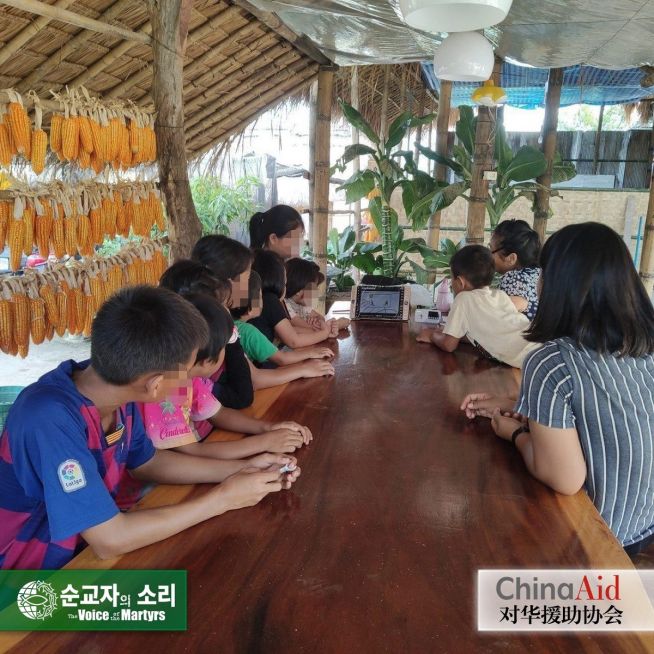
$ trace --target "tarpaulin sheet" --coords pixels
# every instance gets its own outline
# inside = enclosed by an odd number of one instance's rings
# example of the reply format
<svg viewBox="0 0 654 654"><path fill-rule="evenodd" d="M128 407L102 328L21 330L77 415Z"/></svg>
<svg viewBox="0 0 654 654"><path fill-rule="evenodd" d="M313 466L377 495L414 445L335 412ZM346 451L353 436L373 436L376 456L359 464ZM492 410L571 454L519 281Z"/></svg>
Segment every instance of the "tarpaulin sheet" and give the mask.
<svg viewBox="0 0 654 654"><path fill-rule="evenodd" d="M639 84L644 72L637 68L612 70L576 65L564 69L560 106L566 106L581 103L596 105L604 104L608 105L632 102L654 95L654 87L642 88ZM544 106L545 90L549 69L519 66L505 62L501 70L501 85L507 92L508 104L515 107L530 109ZM452 107L471 103L471 92L480 85L473 83L454 82L452 88ZM435 78L432 63L422 64L423 76L429 88L440 90L439 81Z"/></svg>
<svg viewBox="0 0 654 654"><path fill-rule="evenodd" d="M654 61L654 0L515 0L506 21L484 32L497 47L497 53L504 58L539 67L562 67L582 64L615 69L634 67ZM250 0L256 7L275 13L296 33L308 36L329 58L342 65L373 63L401 63L411 61L427 61L432 57L445 34L430 34L411 29L402 21L397 0Z"/></svg>

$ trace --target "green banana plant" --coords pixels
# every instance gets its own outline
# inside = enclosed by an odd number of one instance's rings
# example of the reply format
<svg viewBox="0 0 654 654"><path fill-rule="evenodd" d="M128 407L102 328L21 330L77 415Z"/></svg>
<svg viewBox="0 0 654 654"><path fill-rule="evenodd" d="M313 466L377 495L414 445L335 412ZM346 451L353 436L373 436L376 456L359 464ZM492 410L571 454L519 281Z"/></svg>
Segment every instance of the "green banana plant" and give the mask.
<svg viewBox="0 0 654 654"><path fill-rule="evenodd" d="M520 197L531 199L533 211L537 190L547 188L533 181L547 169L547 162L542 152L533 146L523 146L514 153L509 144L503 126L499 125L496 130L494 156L496 164L497 180L489 187L489 195L486 206L490 221L490 225L493 230L507 209ZM419 220L441 209L444 202L451 203L453 194L468 199L467 193L471 187L475 137L477 120L470 106L459 106L460 117L456 125L457 143L453 146L452 157L445 157L424 146L417 146L421 153L428 158L451 169L459 181L444 187L434 188L412 204L409 220ZM577 174L573 163L564 163L557 151L553 163L552 183L557 183L571 179ZM546 189L553 195L558 195L556 190Z"/></svg>
<svg viewBox="0 0 654 654"><path fill-rule="evenodd" d="M424 239L404 239L403 232L399 227L397 213L390 205L392 194L398 188L402 187L404 203L410 202L410 208L437 184L445 188L447 184L434 180L423 172L430 182L415 174L416 169L412 153L392 151L402 142L408 130L430 122L435 118L433 114L420 117L413 116L410 112L405 112L396 118L390 126L385 140L376 133L359 112L346 102L338 100L346 120L363 134L372 145L354 144L347 147L331 170L343 172L352 160L360 156L371 156L376 164L376 169L365 169L354 174L336 190L345 190L346 202L351 203L370 196L369 209L374 223L381 236L381 244L358 244L357 253L354 258L354 265L369 273L380 271L387 277L395 277L411 252L427 256L436 251L428 247ZM421 214L412 225L416 230L424 227L423 216ZM402 158L406 164L401 165Z"/></svg>

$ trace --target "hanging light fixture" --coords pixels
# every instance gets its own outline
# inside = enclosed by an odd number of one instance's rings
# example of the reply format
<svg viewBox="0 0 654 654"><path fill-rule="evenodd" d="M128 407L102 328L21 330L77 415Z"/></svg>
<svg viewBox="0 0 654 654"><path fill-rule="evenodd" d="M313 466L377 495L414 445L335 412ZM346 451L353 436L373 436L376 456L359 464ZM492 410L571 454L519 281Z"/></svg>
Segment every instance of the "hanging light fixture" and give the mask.
<svg viewBox="0 0 654 654"><path fill-rule="evenodd" d="M507 103L507 96L505 91L502 87L495 86L493 80L486 80L483 85L475 89L471 94L471 98L474 103L481 106L494 107Z"/></svg>
<svg viewBox="0 0 654 654"><path fill-rule="evenodd" d="M453 33L445 39L436 52L434 59L434 72L437 78L452 81L482 82L488 79L492 74L494 62L494 53L490 42L477 32Z"/></svg>
<svg viewBox="0 0 654 654"><path fill-rule="evenodd" d="M513 0L400 0L400 9L406 23L416 29L433 32L462 32L478 30L498 24L505 19L509 11Z"/></svg>

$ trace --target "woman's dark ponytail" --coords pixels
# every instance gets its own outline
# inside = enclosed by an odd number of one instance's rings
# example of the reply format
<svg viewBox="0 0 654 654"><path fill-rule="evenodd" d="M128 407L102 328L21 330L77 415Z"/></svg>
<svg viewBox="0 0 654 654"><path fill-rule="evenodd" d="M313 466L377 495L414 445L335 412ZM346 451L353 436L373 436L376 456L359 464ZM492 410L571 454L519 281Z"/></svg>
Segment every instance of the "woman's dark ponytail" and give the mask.
<svg viewBox="0 0 654 654"><path fill-rule="evenodd" d="M252 249L262 248L266 239L263 228L265 220L264 213L260 212L256 212L250 219L249 223L250 245Z"/></svg>
<svg viewBox="0 0 654 654"><path fill-rule="evenodd" d="M250 247L254 249L263 248L267 245L267 241L270 235L274 234L279 238L283 237L294 229L299 228L304 231L304 225L301 217L297 210L290 206L286 205L276 205L264 212L258 212L251 217L249 225L250 239Z"/></svg>

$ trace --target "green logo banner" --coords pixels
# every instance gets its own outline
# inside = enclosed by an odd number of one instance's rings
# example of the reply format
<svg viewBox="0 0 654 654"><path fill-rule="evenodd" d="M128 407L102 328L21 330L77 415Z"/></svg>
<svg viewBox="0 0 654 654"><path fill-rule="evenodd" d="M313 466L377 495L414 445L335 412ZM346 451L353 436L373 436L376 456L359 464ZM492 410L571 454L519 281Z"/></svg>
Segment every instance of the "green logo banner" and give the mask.
<svg viewBox="0 0 654 654"><path fill-rule="evenodd" d="M0 630L21 631L182 631L187 629L187 570L66 570L38 570L0 571Z"/></svg>

